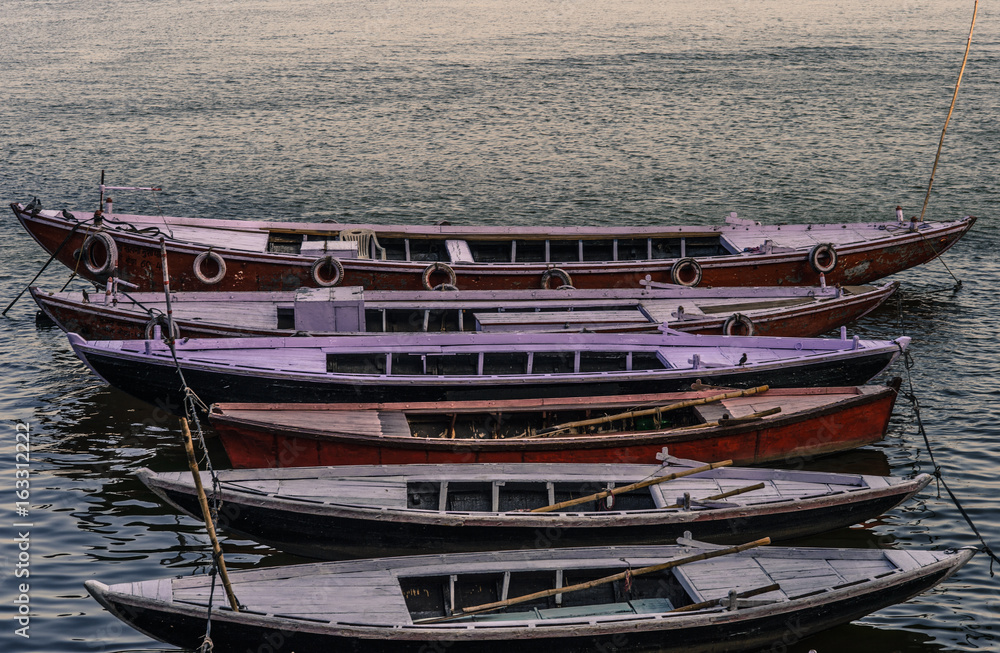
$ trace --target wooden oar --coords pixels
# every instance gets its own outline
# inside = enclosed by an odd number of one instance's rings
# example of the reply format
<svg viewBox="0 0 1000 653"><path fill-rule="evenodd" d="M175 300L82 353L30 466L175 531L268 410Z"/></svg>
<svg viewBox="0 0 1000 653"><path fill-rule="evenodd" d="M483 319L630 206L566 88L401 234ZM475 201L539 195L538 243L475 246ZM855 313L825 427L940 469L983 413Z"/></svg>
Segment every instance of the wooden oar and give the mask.
<svg viewBox="0 0 1000 653"><path fill-rule="evenodd" d="M644 488L652 485L714 469L720 467L733 465L732 459L717 463L712 463L698 467L673 473L663 476L649 479L625 486L602 491L594 494L565 501L534 509L529 512L548 512L588 502L597 500L638 489Z"/></svg>
<svg viewBox="0 0 1000 653"><path fill-rule="evenodd" d="M727 598L716 599L692 604L684 606L668 611L668 613L674 613L694 611L717 606L727 600ZM774 583L770 585L749 590L735 594L735 598L748 598L773 591L780 590L780 584Z"/></svg>
<svg viewBox="0 0 1000 653"><path fill-rule="evenodd" d="M762 482L754 485L736 489L707 497L701 499L697 499L697 501L712 501L730 497L764 488L765 484ZM664 506L663 509L680 508L681 504L675 504Z"/></svg>
<svg viewBox="0 0 1000 653"><path fill-rule="evenodd" d="M727 399L753 395L767 391L770 387L765 385L749 389L733 391L699 399L693 399L648 409L635 410L603 417L570 422L541 429L527 437L543 437L573 428L609 423L626 419L661 413L689 407L711 403Z"/></svg>
<svg viewBox="0 0 1000 653"><path fill-rule="evenodd" d="M466 616L499 609L559 594L565 594L591 588L626 578L658 572L685 564L740 552L770 543L770 538L766 537L751 542L722 549L715 549L683 558L628 571L573 585L545 590L505 600L471 607L449 616L419 620L413 623L432 623L456 619Z"/></svg>
<svg viewBox="0 0 1000 653"><path fill-rule="evenodd" d="M687 426L679 427L670 430L678 431L683 430L692 430L719 426L724 423L729 424L734 424L743 422L752 421L781 412L781 407L773 407L762 411L739 417L734 417L724 420L720 420Z"/></svg>

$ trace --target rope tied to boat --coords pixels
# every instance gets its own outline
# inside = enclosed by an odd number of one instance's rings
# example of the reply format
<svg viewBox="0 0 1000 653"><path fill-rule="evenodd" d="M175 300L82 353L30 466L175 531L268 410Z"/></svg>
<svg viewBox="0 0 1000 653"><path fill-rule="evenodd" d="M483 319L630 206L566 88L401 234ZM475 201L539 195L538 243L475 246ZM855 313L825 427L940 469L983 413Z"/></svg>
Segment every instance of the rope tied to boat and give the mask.
<svg viewBox="0 0 1000 653"><path fill-rule="evenodd" d="M990 577L996 576L992 567L994 562L1000 563L1000 558L991 549L968 513L962 505L958 498L948 485L943 476L941 468L934 457L927 433L922 421L918 399L914 390L910 371L914 364L912 357L909 352L900 347L906 372L909 392L901 392L902 396L910 401L917 422L918 430L924 441L933 469L932 473L938 486L938 498L940 498L940 488L943 487L960 513L981 543L979 550L987 554L990 559Z"/></svg>
<svg viewBox="0 0 1000 653"><path fill-rule="evenodd" d="M0 316L5 316L6 314L31 286L36 281L69 241L81 226L93 221L93 218L82 221L77 221L59 246L54 250L50 256L33 278L6 307ZM76 274L76 268L67 283L68 284ZM86 238L90 231L90 226L88 226L84 237ZM77 269L80 261L77 257Z"/></svg>
<svg viewBox="0 0 1000 653"><path fill-rule="evenodd" d="M199 653L208 653L215 648L211 638L212 616L217 576L221 576L230 607L235 613L247 608L237 600L230 583L221 547L216 537L221 495L221 483L210 457L198 413L199 407L208 413L208 407L187 383L176 353L176 341L171 335L173 331L172 312L170 302L169 276L164 239L160 238L162 267L167 308L168 334L163 338L168 347L182 386L184 415L181 421L185 450L198 493L198 498L208 534L212 544L212 563L209 573L211 578L206 617L206 632L198 649ZM212 497L210 506L201 481L200 468L203 463L212 483ZM196 456L189 424L193 422L202 454L200 463Z"/></svg>

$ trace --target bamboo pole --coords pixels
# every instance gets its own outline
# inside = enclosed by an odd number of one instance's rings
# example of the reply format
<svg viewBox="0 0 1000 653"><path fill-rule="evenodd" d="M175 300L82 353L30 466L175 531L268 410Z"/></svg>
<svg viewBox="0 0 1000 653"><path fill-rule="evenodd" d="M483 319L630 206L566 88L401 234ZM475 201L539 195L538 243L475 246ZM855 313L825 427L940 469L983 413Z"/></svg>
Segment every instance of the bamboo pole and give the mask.
<svg viewBox="0 0 1000 653"><path fill-rule="evenodd" d="M716 468L733 465L732 459L720 462L709 464L659 477L649 479L618 488L603 491L590 495L534 509L530 511L534 513L549 512L563 508L605 498L608 496L612 496L687 476L711 470Z"/></svg>
<svg viewBox="0 0 1000 653"><path fill-rule="evenodd" d="M970 50L975 22L978 9L978 0L976 0L974 6L974 10L963 60L956 83L950 107L942 131L926 193L919 219L919 221L923 221L925 212L928 204L933 182L943 145L948 124L954 109L962 77L966 66L968 55Z"/></svg>
<svg viewBox="0 0 1000 653"><path fill-rule="evenodd" d="M762 482L754 485L736 489L700 499L696 501L711 501L718 500L765 488L765 484ZM681 507L681 504L675 504L665 506L661 509L669 509Z"/></svg>
<svg viewBox="0 0 1000 653"><path fill-rule="evenodd" d="M213 554L218 561L219 572L227 595L230 606L234 612L239 612L239 607L226 568L222 551L218 541L198 466L194 450L191 432L186 418L180 418L182 430L185 440L185 449L190 469L192 473L204 521L212 544Z"/></svg>
<svg viewBox="0 0 1000 653"><path fill-rule="evenodd" d="M688 400L654 408L631 411L603 417L564 423L536 431L531 437L542 437L572 428L602 424L632 418L661 413L738 397L750 396L765 392L769 389L768 385L748 389L729 392L699 399Z"/></svg>
<svg viewBox="0 0 1000 653"><path fill-rule="evenodd" d="M471 607L449 616L420 620L414 623L432 623L450 620L507 607L560 594L565 594L591 588L626 578L662 571L685 564L740 552L770 543L770 538L766 537L751 542L722 549L716 549L686 557L633 570L629 570L583 583L540 591L518 597Z"/></svg>

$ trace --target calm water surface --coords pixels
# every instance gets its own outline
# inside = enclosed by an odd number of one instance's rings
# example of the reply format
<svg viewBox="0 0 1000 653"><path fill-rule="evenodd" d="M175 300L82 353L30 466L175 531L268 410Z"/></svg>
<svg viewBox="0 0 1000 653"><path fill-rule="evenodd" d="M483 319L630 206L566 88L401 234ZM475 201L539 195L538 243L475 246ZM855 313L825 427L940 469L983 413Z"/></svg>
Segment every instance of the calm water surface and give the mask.
<svg viewBox="0 0 1000 653"><path fill-rule="evenodd" d="M115 197L118 211L260 219L486 224L715 224L731 211L768 223L890 219L896 203L918 214L971 21L973 2L920 2L788 0L606 3L589 0L370 2L302 0L205 3L188 0L0 0L6 42L0 56L5 101L0 107L0 195L8 202L40 197L47 208L95 208L100 169L112 185L164 186L160 194L125 193ZM141 466L170 471L184 466L177 423L99 382L76 360L59 330L35 324L35 307L25 298L0 321L1 497L0 650L42 653L155 649L158 645L120 624L85 594L85 579L117 582L204 571L209 560L207 538L195 522L160 506L129 473ZM940 262L901 275L903 297L850 329L866 337L913 336L911 377L938 464L988 541L1000 550L1000 444L997 220L999 15L988 3L980 10L973 47L928 210L929 219L981 216L974 230ZM774 651L997 651L1000 585L982 554L939 589L827 633ZM916 500L869 524L806 542L847 546L944 547L978 543L950 500L930 488ZM933 469L908 403L901 400L884 443L809 464L818 469L909 475ZM46 260L9 214L0 224L0 298L5 306ZM15 419L31 427L31 510L26 518L14 513ZM298 561L246 541L226 540L227 563L236 569ZM30 526L31 579L15 579L17 522ZM30 580L30 640L15 636L17 583ZM55 290L68 274L53 268L38 283Z"/></svg>

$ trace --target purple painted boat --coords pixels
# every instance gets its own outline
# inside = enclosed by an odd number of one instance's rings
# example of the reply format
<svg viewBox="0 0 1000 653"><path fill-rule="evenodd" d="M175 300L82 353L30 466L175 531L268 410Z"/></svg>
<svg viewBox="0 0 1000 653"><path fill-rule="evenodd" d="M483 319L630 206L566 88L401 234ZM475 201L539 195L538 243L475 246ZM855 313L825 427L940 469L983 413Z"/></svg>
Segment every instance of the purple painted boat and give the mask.
<svg viewBox="0 0 1000 653"><path fill-rule="evenodd" d="M109 384L148 402L177 412L183 396L178 366L190 388L205 402L323 402L438 401L487 398L508 399L539 397L596 396L685 390L696 380L711 385L739 387L809 387L861 385L885 369L909 344L908 336L889 341L848 339L843 329L841 339L707 336L672 333L651 334L435 333L276 338L225 338L176 341L175 353L160 340L87 341L75 334L68 335L76 354Z"/></svg>
<svg viewBox="0 0 1000 653"><path fill-rule="evenodd" d="M857 319L878 307L898 289L898 281L877 287L792 287L698 288L679 287L644 289L467 291L365 291L358 286L275 292L223 292L207 291L170 293L175 337L210 337L272 335L290 336L303 331L318 335L353 332L486 331L571 331L656 332L661 324L689 333L726 335L817 336ZM76 333L89 340L149 338L156 323L165 328L167 308L163 293L133 292L44 292L32 286L31 293L38 306L63 330Z"/></svg>

